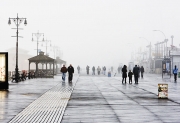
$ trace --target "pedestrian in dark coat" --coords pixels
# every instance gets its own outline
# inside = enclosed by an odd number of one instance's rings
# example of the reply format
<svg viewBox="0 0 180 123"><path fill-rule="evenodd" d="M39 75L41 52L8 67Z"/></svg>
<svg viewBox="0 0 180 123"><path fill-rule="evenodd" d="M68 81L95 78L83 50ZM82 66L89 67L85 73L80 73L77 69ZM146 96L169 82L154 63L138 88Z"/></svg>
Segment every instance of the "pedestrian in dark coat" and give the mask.
<svg viewBox="0 0 180 123"><path fill-rule="evenodd" d="M71 82L72 82L74 70L73 66L70 64L70 66L68 68L68 81Z"/></svg>
<svg viewBox="0 0 180 123"><path fill-rule="evenodd" d="M134 68L133 67L133 72L135 80L135 84L138 84L138 81L139 69L136 64Z"/></svg>
<svg viewBox="0 0 180 123"><path fill-rule="evenodd" d="M64 64L60 71L61 73L62 71L62 79L64 83L65 81L67 69Z"/></svg>
<svg viewBox="0 0 180 123"><path fill-rule="evenodd" d="M127 66L125 64L122 69L122 83L123 83L124 79L126 84L127 72Z"/></svg>
<svg viewBox="0 0 180 123"><path fill-rule="evenodd" d="M130 69L128 73L129 80L129 84L132 84L132 78L133 74Z"/></svg>
<svg viewBox="0 0 180 123"><path fill-rule="evenodd" d="M142 65L140 70L141 72L141 78L143 78L144 68Z"/></svg>

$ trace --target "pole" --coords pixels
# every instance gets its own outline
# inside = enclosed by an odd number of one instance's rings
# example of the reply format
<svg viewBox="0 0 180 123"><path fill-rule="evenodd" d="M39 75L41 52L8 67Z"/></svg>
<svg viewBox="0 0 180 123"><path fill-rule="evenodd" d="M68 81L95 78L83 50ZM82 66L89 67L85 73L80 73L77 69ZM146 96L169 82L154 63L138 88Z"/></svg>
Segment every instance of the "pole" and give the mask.
<svg viewBox="0 0 180 123"><path fill-rule="evenodd" d="M17 32L16 36L17 35L16 48L16 62L15 75L15 80L17 83L19 79L18 66L18 32L19 34L18 29L18 23L17 26L17 30L16 34ZM17 16L17 24L18 22L19 17L18 19L18 13Z"/></svg>
<svg viewBox="0 0 180 123"><path fill-rule="evenodd" d="M17 29L16 36L12 36L12 37L16 37L17 38L16 41L16 59L15 72L15 80L16 82L20 81L19 76L19 74L18 69L19 71L18 66L18 40L19 34L18 36L19 33L18 28L19 30L19 25L22 21L23 23L23 20L25 20L24 23L26 26L27 24L26 18L19 18L18 16L18 12L17 14L17 18L9 18L8 24L10 25L11 23L11 19L14 21L17 28L15 29Z"/></svg>

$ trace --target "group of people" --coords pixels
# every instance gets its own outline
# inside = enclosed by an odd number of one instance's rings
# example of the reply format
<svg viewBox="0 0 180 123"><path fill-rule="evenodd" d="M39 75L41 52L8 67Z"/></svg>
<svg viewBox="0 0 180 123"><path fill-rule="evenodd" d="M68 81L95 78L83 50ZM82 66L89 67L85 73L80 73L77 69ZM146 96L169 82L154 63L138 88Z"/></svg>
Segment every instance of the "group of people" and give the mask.
<svg viewBox="0 0 180 123"><path fill-rule="evenodd" d="M126 84L126 80L127 76L129 77L129 84L132 84L132 78L134 74L135 85L136 84L138 84L138 78L140 78L140 74L141 74L141 78L143 78L144 71L144 67L143 66L139 67L139 65L137 66L136 64L135 67L134 66L133 71L129 70L128 74L127 73L127 67L125 64L122 69L121 68L122 67L118 67L118 73L120 73L120 68L121 70L122 74L122 84L125 81ZM73 66L70 63L70 65L67 69L64 64L60 71L62 74L62 78L63 82L65 82L66 76L67 71L68 73L68 82L72 82L74 70ZM177 77L178 69L176 66L176 64L173 70L174 78L175 82L177 81ZM101 69L98 65L97 71L98 75L100 75ZM103 67L102 68L104 76L106 73L106 67L105 66ZM95 68L93 65L92 70L92 75L95 75ZM89 69L91 68L87 65L86 69L87 73L88 75L89 73ZM78 73L80 73L80 68L79 66L77 67ZM111 68L111 72L112 70L114 68Z"/></svg>
<svg viewBox="0 0 180 123"><path fill-rule="evenodd" d="M143 78L144 68L143 66L140 67L136 65L135 66L133 69L133 71L129 70L128 75L127 72L127 67L125 64L122 69L122 84L125 80L125 84L126 82L127 75L129 78L129 84L132 84L132 76L134 75L135 84L138 84L138 78L140 78L140 72L141 74L141 78Z"/></svg>
<svg viewBox="0 0 180 123"><path fill-rule="evenodd" d="M68 82L72 82L74 70L73 66L70 64L70 65L67 69L64 64L60 71L62 74L62 78L63 82L65 82L66 76L67 71L68 73Z"/></svg>
<svg viewBox="0 0 180 123"><path fill-rule="evenodd" d="M102 67L102 74L104 74L105 76L106 72L106 67L104 67L106 66ZM98 65L97 70L97 74L100 75L101 71L101 69ZM86 69L87 75L89 75L89 72L90 68L87 64ZM95 75L95 70L96 70L94 65L92 68L92 75Z"/></svg>

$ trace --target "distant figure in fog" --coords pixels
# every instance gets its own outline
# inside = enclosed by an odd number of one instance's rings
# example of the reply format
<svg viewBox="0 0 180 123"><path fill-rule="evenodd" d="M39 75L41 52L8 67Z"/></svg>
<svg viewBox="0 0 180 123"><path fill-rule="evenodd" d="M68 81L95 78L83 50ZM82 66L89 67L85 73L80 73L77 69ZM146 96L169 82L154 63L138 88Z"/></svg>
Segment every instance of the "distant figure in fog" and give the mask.
<svg viewBox="0 0 180 123"><path fill-rule="evenodd" d="M130 69L128 73L129 80L129 84L132 84L132 78L133 74Z"/></svg>
<svg viewBox="0 0 180 123"><path fill-rule="evenodd" d="M92 70L92 75L95 75L95 67L93 65Z"/></svg>
<svg viewBox="0 0 180 123"><path fill-rule="evenodd" d="M101 70L102 69L98 66L97 70L98 74L99 76L101 71Z"/></svg>
<svg viewBox="0 0 180 123"><path fill-rule="evenodd" d="M140 78L140 68L138 64L137 68L138 66L138 78Z"/></svg>
<svg viewBox="0 0 180 123"><path fill-rule="evenodd" d="M89 74L89 68L88 64L86 68L87 74L88 76Z"/></svg>
<svg viewBox="0 0 180 123"><path fill-rule="evenodd" d="M68 68L68 76L69 74L68 78L68 82L72 82L74 70L73 66L70 64L70 66Z"/></svg>
<svg viewBox="0 0 180 123"><path fill-rule="evenodd" d="M78 73L79 75L80 72L80 66L77 67Z"/></svg>
<svg viewBox="0 0 180 123"><path fill-rule="evenodd" d="M173 71L174 77L174 81L176 82L177 81L177 77L178 69L175 64Z"/></svg>
<svg viewBox="0 0 180 123"><path fill-rule="evenodd" d="M144 68L142 65L140 69L141 74L141 78L143 78Z"/></svg>
<svg viewBox="0 0 180 123"><path fill-rule="evenodd" d="M135 80L135 84L138 84L138 81L139 69L136 64L134 68L133 67L133 72Z"/></svg>
<svg viewBox="0 0 180 123"><path fill-rule="evenodd" d="M124 79L126 84L127 72L127 66L125 64L122 69L122 83L123 83Z"/></svg>
<svg viewBox="0 0 180 123"><path fill-rule="evenodd" d="M104 76L106 73L106 67L104 65L103 70L104 74L103 72Z"/></svg>

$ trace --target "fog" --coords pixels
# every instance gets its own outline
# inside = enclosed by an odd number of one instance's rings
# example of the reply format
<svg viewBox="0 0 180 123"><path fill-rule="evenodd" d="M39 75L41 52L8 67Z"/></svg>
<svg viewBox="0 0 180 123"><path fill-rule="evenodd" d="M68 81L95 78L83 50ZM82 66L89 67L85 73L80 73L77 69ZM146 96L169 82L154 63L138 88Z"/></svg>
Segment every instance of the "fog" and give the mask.
<svg viewBox="0 0 180 123"><path fill-rule="evenodd" d="M16 36L16 30L12 29L16 27L13 22L8 26L8 18L17 18L17 13L20 18L27 18L27 27L22 23L19 27L24 29L19 31L19 35L24 37L19 39L19 47L28 50L30 54L35 56L37 53L36 49L37 45L37 42L32 42L32 33L44 33L44 39L51 40L51 45L60 47L60 58L67 61L68 65L71 64L76 67L79 65L83 67L90 66L118 66L120 63L127 64L131 58L131 54L135 54L140 49L145 49L147 45L151 42L152 46L158 41L164 41L165 37L161 32L153 31L154 30L161 30L165 35L168 40L168 46L171 46L171 36L174 35L174 40L173 44L179 46L180 34L179 36L180 28L180 19L179 15L180 9L180 0L0 0L0 26L1 34L0 38L1 44L0 46L1 52L5 51L10 48L16 46L16 38L10 36ZM58 55L51 51L49 46L47 51L52 58ZM41 41L38 48L45 52L46 48L41 46ZM38 40L42 40L42 36L41 38Z"/></svg>

